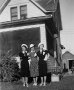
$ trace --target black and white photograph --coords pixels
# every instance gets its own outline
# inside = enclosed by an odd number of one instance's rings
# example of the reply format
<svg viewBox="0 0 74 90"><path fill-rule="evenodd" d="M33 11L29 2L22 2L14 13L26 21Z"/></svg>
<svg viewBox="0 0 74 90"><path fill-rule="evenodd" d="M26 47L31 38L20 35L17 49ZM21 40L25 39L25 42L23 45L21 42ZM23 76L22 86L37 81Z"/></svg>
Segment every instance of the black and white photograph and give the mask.
<svg viewBox="0 0 74 90"><path fill-rule="evenodd" d="M74 0L0 0L0 90L74 90L74 30Z"/></svg>

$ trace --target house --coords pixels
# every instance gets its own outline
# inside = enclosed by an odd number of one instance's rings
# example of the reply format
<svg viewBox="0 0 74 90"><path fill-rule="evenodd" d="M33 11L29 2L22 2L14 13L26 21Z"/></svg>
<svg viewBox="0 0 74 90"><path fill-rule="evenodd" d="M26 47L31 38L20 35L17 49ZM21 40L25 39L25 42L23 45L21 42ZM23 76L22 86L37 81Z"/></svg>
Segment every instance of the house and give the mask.
<svg viewBox="0 0 74 90"><path fill-rule="evenodd" d="M37 46L39 42L43 42L44 46L44 48L49 50L50 54L52 54L55 58L57 55L57 59L60 64L61 58L60 60L61 55L60 40L60 32L62 29L61 17L60 8L60 4L59 0L3 0L2 6L1 4L0 7L0 50L1 56L7 54L11 52L12 55L16 55L20 52L21 48L20 47L22 43L26 43L28 46L32 43L33 43Z"/></svg>
<svg viewBox="0 0 74 90"><path fill-rule="evenodd" d="M63 63L63 67L65 63L66 69L68 69L68 71L71 70L74 63L74 55L68 51L66 51L62 56Z"/></svg>

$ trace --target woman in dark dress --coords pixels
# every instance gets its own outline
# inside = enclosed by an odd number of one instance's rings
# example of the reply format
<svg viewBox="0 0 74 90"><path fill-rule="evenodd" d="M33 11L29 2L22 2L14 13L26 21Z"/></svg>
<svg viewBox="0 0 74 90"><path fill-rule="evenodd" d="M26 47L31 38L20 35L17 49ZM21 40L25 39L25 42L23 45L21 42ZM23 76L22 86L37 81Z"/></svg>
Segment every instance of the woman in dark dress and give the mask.
<svg viewBox="0 0 74 90"><path fill-rule="evenodd" d="M47 50L42 49L44 48L44 44L40 43L39 43L38 47L41 49L37 52L37 55L39 59L38 66L39 64L39 75L41 78L41 82L40 86L43 86L41 85L45 86L46 85L46 81L47 69L47 64L45 60L46 55L48 54Z"/></svg>
<svg viewBox="0 0 74 90"><path fill-rule="evenodd" d="M22 44L21 46L22 50L23 51L19 53L19 54L21 61L21 75L23 82L23 86L25 86L25 84L28 88L28 79L30 72L29 73L29 69L28 56L26 48L27 49L28 48L26 44Z"/></svg>

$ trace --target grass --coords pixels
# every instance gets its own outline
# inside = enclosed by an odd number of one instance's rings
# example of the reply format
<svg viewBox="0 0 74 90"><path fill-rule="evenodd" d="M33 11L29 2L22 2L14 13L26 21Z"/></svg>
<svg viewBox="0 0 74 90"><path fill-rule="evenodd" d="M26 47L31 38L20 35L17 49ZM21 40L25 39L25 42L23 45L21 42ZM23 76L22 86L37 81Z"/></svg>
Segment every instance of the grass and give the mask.
<svg viewBox="0 0 74 90"><path fill-rule="evenodd" d="M0 82L0 87L1 89L0 90L74 90L74 76L65 76L67 77L63 77L63 79L59 82L52 82L47 84L47 86L43 87L44 86L40 87L39 85L36 87L32 86L32 82L31 85L30 83L28 89L27 87L23 87L21 81L11 83L9 82Z"/></svg>

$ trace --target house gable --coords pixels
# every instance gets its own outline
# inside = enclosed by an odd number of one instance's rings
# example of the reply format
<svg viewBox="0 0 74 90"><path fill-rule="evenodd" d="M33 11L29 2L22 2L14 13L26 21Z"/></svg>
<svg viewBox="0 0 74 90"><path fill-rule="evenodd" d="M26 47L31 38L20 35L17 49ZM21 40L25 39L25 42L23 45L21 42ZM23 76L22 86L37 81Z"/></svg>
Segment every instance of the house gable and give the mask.
<svg viewBox="0 0 74 90"><path fill-rule="evenodd" d="M53 14L54 20L55 21L55 24L56 26L59 30L62 30L61 12L60 12L60 3L59 0L30 0L34 5L36 5L41 11L44 12L45 14L50 14L50 13ZM54 14L53 13L54 13Z"/></svg>
<svg viewBox="0 0 74 90"><path fill-rule="evenodd" d="M44 12L47 13L51 12L55 12L57 8L57 6L58 0L29 0L32 2L37 6Z"/></svg>
<svg viewBox="0 0 74 90"><path fill-rule="evenodd" d="M13 7L17 7L18 12L17 10L18 14L18 19L20 19L20 6L25 5L27 5L27 18L35 17L44 16L45 16L45 14L31 2L28 0L18 0L20 1L16 0L11 0L2 12L0 16L0 22L2 22L11 21L11 17L10 8Z"/></svg>
<svg viewBox="0 0 74 90"><path fill-rule="evenodd" d="M74 55L68 51L67 51L62 55L62 59L65 60L72 60L73 59L74 61Z"/></svg>
<svg viewBox="0 0 74 90"><path fill-rule="evenodd" d="M71 69L73 61L74 61L74 54L73 54L68 51L67 51L62 55L62 59L63 63L62 61L63 65L64 68L64 64L68 70ZM71 60L71 64L70 62Z"/></svg>
<svg viewBox="0 0 74 90"><path fill-rule="evenodd" d="M20 5L26 5L27 3L27 18L37 17L44 16L51 14L52 14L52 15L54 22L55 25L58 30L62 30L62 24L60 10L60 4L59 0L20 0L22 1L14 0L10 0L10 1L6 7L3 11L0 16L0 22L2 22L11 21L10 8L14 6L17 6L18 8L17 7L18 11L18 18L20 21Z"/></svg>

